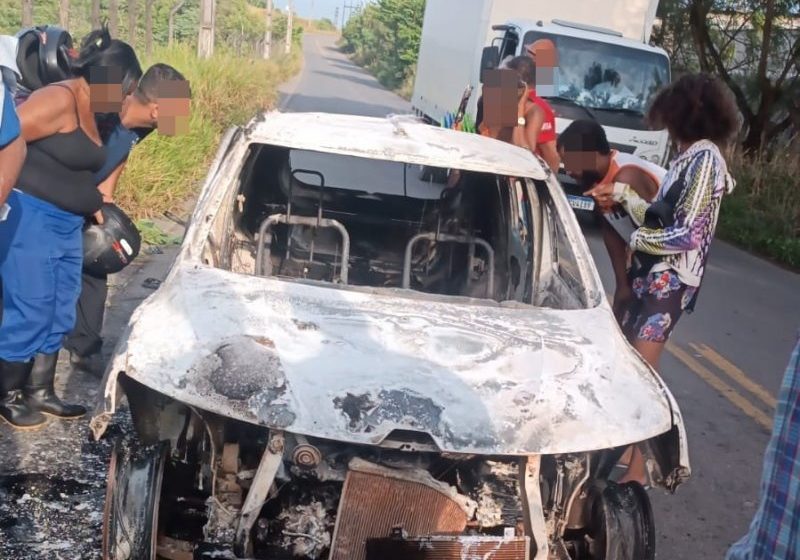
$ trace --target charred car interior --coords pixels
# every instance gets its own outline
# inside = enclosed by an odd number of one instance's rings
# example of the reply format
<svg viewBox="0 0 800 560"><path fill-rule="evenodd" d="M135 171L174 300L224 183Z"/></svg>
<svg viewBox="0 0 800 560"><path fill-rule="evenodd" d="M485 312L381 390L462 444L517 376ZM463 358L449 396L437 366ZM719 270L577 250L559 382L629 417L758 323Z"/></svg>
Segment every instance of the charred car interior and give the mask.
<svg viewBox="0 0 800 560"><path fill-rule="evenodd" d="M616 484L615 466L629 445L637 444L646 458L651 484L673 491L689 474L685 433L678 408L664 383L626 344L617 329L577 225L557 183L529 153L473 135L361 117L272 113L227 136L213 163L176 263L164 283L134 314L106 374L104 396L90 423L95 437L102 437L124 394L136 429L116 443L109 468L102 553L107 560L281 559L380 560L649 560L655 557L654 521L647 494L639 483Z"/></svg>
<svg viewBox="0 0 800 560"><path fill-rule="evenodd" d="M240 273L303 279L360 287L406 289L430 294L527 303L565 309L581 308L588 305L583 282L562 231L539 222L557 223L547 189L533 181L499 175L459 170L451 186L421 179L420 167L404 163L306 151L254 144L241 172L240 187L229 216L219 217L222 247L213 257L218 266ZM540 269L542 273L538 282L533 278ZM541 260L550 265L542 271Z"/></svg>

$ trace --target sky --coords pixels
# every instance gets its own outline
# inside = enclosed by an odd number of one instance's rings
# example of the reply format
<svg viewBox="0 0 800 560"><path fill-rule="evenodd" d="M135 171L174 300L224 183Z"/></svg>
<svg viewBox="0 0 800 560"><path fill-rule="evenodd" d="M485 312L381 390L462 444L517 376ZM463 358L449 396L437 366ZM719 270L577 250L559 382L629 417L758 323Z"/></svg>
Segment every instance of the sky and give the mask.
<svg viewBox="0 0 800 560"><path fill-rule="evenodd" d="M365 0L292 0L295 12L304 18L312 18L317 19L326 18L333 20L336 8L339 8L339 22L340 24L344 4L354 4L365 3ZM287 0L274 0L276 6L285 10Z"/></svg>

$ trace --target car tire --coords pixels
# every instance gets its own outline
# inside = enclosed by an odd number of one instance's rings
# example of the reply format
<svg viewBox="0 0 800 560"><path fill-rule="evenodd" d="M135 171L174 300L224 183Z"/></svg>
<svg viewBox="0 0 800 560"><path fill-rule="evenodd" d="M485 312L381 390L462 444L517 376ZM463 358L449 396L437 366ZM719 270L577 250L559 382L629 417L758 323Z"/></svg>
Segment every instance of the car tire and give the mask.
<svg viewBox="0 0 800 560"><path fill-rule="evenodd" d="M121 440L114 445L109 463L103 524L102 547L103 560L156 560L156 554L159 500L169 444L165 441L155 445L145 446L134 440Z"/></svg>
<svg viewBox="0 0 800 560"><path fill-rule="evenodd" d="M589 541L590 559L595 560L655 560L655 529L652 508L647 493L639 483L631 482L621 485L608 481L602 490L598 489L592 505Z"/></svg>

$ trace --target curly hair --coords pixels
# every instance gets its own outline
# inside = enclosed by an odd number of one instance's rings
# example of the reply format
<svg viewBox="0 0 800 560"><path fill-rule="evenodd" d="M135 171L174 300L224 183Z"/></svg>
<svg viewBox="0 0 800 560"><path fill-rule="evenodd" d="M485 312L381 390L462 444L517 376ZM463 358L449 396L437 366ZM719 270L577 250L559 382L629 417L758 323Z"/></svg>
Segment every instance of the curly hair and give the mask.
<svg viewBox="0 0 800 560"><path fill-rule="evenodd" d="M658 93L648 112L648 120L651 125L660 129L666 128L674 139L685 142L693 142L704 139L710 140L720 146L725 146L738 132L740 127L739 112L729 89L718 79L705 73L685 75Z"/></svg>

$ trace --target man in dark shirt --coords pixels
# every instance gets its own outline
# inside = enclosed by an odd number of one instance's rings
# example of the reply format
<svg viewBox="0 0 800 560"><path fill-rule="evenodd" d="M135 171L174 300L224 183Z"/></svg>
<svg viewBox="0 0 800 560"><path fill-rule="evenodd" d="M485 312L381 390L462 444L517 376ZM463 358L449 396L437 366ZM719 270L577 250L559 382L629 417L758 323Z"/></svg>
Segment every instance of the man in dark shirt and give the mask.
<svg viewBox="0 0 800 560"><path fill-rule="evenodd" d="M137 85L124 100L121 116L114 114L104 117L100 125L107 153L107 160L103 167L94 177L106 203L113 202L114 192L132 149L158 126L159 132L168 134L176 132L164 126L159 116L160 101L165 82L186 83L184 77L172 67L164 64L156 64L146 71ZM100 352L102 345L101 333L107 295L107 275L97 276L84 271L82 277L82 290L77 306L77 318L75 327L64 345L70 352L73 367L101 375Z"/></svg>

